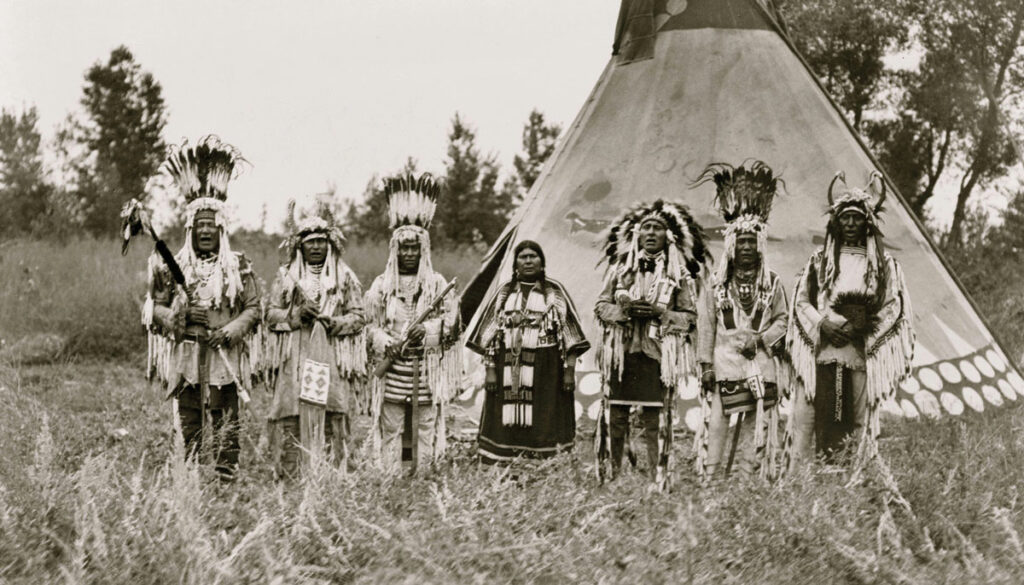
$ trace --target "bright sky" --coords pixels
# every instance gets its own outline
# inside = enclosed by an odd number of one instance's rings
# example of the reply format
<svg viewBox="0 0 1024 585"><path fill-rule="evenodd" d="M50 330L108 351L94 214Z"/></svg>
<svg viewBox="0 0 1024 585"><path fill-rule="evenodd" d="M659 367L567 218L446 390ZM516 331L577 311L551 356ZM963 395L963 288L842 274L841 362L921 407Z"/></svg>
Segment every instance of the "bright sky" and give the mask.
<svg viewBox="0 0 1024 585"><path fill-rule="evenodd" d="M263 0L0 0L0 107L37 106L45 139L68 113L78 108L84 71L121 43L127 45L139 63L161 82L170 117L165 136L171 142L213 133L240 148L253 167L234 183L229 195L243 224L256 226L263 202L268 203L272 221L282 218L287 198L307 199L333 182L342 196L359 197L372 174L397 171L409 155L420 161L420 169L441 172L450 120L456 110L475 127L482 152L498 154L504 170L512 172L512 157L519 151L521 128L532 108L537 107L551 120L567 125L582 105L609 57L620 0L320 0L287 2Z"/></svg>
<svg viewBox="0 0 1024 585"><path fill-rule="evenodd" d="M212 133L239 147L253 167L233 184L230 197L242 225L258 226L261 208L267 202L272 228L279 224L289 197L304 202L333 182L340 196L359 197L373 173L390 173L400 168L409 155L419 160L421 169L441 173L450 119L457 110L477 131L478 144L484 153L497 153L505 172L512 172L512 157L519 151L521 127L534 106L551 120L567 126L579 110L608 59L620 0L305 0L292 2L259 0L0 0L0 107L37 105L44 137L51 138L56 125L79 106L84 71L120 44L128 45L139 63L161 82L170 115L165 137L171 142ZM952 211L956 177L950 177L933 205L943 224Z"/></svg>

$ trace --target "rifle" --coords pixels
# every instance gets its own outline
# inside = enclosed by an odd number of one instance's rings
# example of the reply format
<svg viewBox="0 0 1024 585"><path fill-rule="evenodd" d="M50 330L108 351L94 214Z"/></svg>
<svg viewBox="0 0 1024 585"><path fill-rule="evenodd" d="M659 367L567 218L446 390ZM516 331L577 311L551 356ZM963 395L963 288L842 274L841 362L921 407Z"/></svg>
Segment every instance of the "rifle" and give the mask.
<svg viewBox="0 0 1024 585"><path fill-rule="evenodd" d="M443 302L446 296L455 286L457 282L457 276L436 296L429 306L424 309L407 327L407 331L411 331L415 327L423 323L432 313L438 309ZM374 371L374 376L378 378L383 378L392 365L395 358L385 355ZM406 335L401 342L399 353L403 352L408 342L408 336Z"/></svg>

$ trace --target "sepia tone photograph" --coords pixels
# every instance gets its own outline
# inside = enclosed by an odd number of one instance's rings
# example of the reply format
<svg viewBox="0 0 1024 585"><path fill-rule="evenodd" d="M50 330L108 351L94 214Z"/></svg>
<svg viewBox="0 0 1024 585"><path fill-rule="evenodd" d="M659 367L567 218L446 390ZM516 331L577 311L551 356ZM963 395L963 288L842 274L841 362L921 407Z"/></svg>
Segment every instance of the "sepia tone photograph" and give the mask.
<svg viewBox="0 0 1024 585"><path fill-rule="evenodd" d="M466 583L1013 584L1024 582L1024 410L1024 124L1024 0L379 0L375 2L240 0L0 0L0 584Z"/></svg>

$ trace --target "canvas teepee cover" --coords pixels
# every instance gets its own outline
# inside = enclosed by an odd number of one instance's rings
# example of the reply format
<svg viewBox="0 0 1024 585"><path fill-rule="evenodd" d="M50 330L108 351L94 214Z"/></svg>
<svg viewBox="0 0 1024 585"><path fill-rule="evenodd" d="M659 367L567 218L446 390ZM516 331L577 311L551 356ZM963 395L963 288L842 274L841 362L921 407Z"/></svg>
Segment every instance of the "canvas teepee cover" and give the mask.
<svg viewBox="0 0 1024 585"><path fill-rule="evenodd" d="M511 273L510 249L518 240L535 239L545 248L549 274L564 283L585 318L586 335L595 343L601 336L591 310L602 285L598 244L602 231L634 201L661 198L683 201L711 234L715 256L721 252L720 221L711 206L714 185L688 188L708 162L739 162L752 157L762 160L783 176L788 194L777 199L770 227L769 260L791 293L795 276L824 237L827 185L836 171L844 169L851 184L861 184L878 165L779 29L770 12L755 0L623 0L613 55L593 91L466 294L467 307ZM905 382L887 411L901 415L960 413L1024 399L1024 384L968 298L891 184L884 221L885 243L903 266L914 306L917 337L914 376ZM577 413L594 418L599 407L600 383L593 350L578 369ZM677 413L693 429L700 417L694 382L681 397ZM469 404L483 400L471 392L463 397Z"/></svg>

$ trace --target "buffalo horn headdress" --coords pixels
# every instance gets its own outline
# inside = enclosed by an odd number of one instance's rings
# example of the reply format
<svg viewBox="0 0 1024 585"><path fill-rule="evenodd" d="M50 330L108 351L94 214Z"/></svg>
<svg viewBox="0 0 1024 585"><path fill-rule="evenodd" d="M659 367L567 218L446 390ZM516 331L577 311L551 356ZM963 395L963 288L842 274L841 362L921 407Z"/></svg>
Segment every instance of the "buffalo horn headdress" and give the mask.
<svg viewBox="0 0 1024 585"><path fill-rule="evenodd" d="M871 224L876 224L884 210L884 205L887 195L887 186L884 178L879 171L874 171L870 174L867 184L862 188L851 187L847 185L845 173L841 171L836 173L831 181L827 192L830 216L837 217L842 213L849 210L863 214ZM877 190L877 196L871 192ZM837 189L837 182L841 183Z"/></svg>

